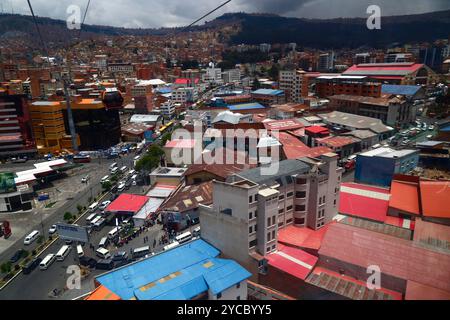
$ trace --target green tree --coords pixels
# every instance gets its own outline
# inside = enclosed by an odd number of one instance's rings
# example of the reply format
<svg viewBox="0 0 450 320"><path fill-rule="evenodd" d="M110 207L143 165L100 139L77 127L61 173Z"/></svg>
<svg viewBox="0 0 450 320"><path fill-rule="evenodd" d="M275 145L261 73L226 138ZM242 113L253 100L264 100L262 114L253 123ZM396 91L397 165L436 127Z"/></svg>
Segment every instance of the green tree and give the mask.
<svg viewBox="0 0 450 320"><path fill-rule="evenodd" d="M273 64L268 73L269 77L273 80L276 81L278 81L279 75L279 66L277 64Z"/></svg>
<svg viewBox="0 0 450 320"><path fill-rule="evenodd" d="M112 186L112 183L110 181L106 181L102 183L102 189L107 192L111 190Z"/></svg>
<svg viewBox="0 0 450 320"><path fill-rule="evenodd" d="M64 220L65 220L67 221L72 219L72 214L69 212L65 212L64 217L63 216Z"/></svg>
<svg viewBox="0 0 450 320"><path fill-rule="evenodd" d="M257 89L261 88L261 84L257 78L255 78L253 82L252 89L253 90L257 90Z"/></svg>

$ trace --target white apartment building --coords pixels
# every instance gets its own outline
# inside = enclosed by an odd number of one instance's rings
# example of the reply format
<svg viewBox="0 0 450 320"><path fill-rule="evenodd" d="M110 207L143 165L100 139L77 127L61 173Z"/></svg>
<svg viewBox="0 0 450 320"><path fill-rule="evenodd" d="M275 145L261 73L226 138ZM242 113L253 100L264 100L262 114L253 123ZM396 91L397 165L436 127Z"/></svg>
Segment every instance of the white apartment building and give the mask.
<svg viewBox="0 0 450 320"><path fill-rule="evenodd" d="M173 101L169 100L160 105L161 114L166 118L172 118L176 111L176 105Z"/></svg>
<svg viewBox="0 0 450 320"><path fill-rule="evenodd" d="M179 88L172 91L171 98L174 103L185 104L189 102L195 102L198 98L198 89L195 87L189 87L187 88Z"/></svg>
<svg viewBox="0 0 450 320"><path fill-rule="evenodd" d="M226 83L240 83L241 79L241 73L240 69L230 69L232 70L227 70L222 73L223 82Z"/></svg>
<svg viewBox="0 0 450 320"><path fill-rule="evenodd" d="M331 221L338 212L339 198L339 188L343 169L337 166L338 155L329 152L318 159L305 158L296 160L287 160L279 162L279 169L277 174L271 175L264 175L260 168L250 169L229 177L226 182L213 181L213 204L209 206L200 205L200 221L203 239L219 249L227 257L233 258L255 275L264 265L264 256L277 250L278 230L290 225L318 230Z"/></svg>
<svg viewBox="0 0 450 320"><path fill-rule="evenodd" d="M287 102L302 103L302 90L301 92L302 87L303 77L306 73L305 71L301 70L281 70L279 73L279 89L285 91L287 99Z"/></svg>
<svg viewBox="0 0 450 320"><path fill-rule="evenodd" d="M205 82L217 84L219 84L223 83L222 76L222 70L219 68L215 68L213 64L211 64L211 66L206 69L205 70L205 74L203 74L203 79L201 79Z"/></svg>
<svg viewBox="0 0 450 320"><path fill-rule="evenodd" d="M95 66L101 70L106 70L107 68L107 55L96 55L95 58Z"/></svg>

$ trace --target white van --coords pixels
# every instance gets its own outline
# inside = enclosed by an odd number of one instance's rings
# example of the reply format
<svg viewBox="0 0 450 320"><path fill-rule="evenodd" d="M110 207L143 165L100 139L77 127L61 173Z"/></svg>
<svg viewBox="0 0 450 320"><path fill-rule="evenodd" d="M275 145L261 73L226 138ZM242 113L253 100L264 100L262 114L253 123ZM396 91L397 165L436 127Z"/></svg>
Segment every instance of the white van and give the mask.
<svg viewBox="0 0 450 320"><path fill-rule="evenodd" d="M110 171L115 168L117 167L117 163L115 162L111 164L109 168L110 170Z"/></svg>
<svg viewBox="0 0 450 320"><path fill-rule="evenodd" d="M96 251L96 255L101 258L103 259L107 259L111 258L111 254L110 254L109 250L108 250L104 248L98 248Z"/></svg>
<svg viewBox="0 0 450 320"><path fill-rule="evenodd" d="M47 270L50 265L55 261L56 255L54 254L48 254L41 262L39 266L41 270Z"/></svg>
<svg viewBox="0 0 450 320"><path fill-rule="evenodd" d="M25 245L30 245L32 243L39 237L40 233L39 231L35 230L29 234L29 235L25 237L24 242Z"/></svg>
<svg viewBox="0 0 450 320"><path fill-rule="evenodd" d="M183 233L175 237L175 240L181 244L188 241L192 239L192 235L190 231Z"/></svg>
<svg viewBox="0 0 450 320"><path fill-rule="evenodd" d="M112 239L116 237L117 236L118 236L120 229L120 227L116 227L112 229L108 234L108 238Z"/></svg>
<svg viewBox="0 0 450 320"><path fill-rule="evenodd" d="M95 217L90 223L91 226L95 225L102 217L100 215L96 215Z"/></svg>
<svg viewBox="0 0 450 320"><path fill-rule="evenodd" d="M101 238L101 239L99 243L99 247L102 248L106 248L109 242L109 241L108 237L105 237Z"/></svg>
<svg viewBox="0 0 450 320"><path fill-rule="evenodd" d="M123 173L124 173L129 169L125 166L124 166L120 168L120 172Z"/></svg>
<svg viewBox="0 0 450 320"><path fill-rule="evenodd" d="M79 258L83 257L84 256L84 252L82 247L79 243L79 246L78 244L76 248L77 250L77 254Z"/></svg>
<svg viewBox="0 0 450 320"><path fill-rule="evenodd" d="M118 172L118 168L116 167L115 167L110 170L111 174L116 174Z"/></svg>
<svg viewBox="0 0 450 320"><path fill-rule="evenodd" d="M104 182L109 181L109 175L107 175L103 177L100 182L102 183L106 183Z"/></svg>
<svg viewBox="0 0 450 320"><path fill-rule="evenodd" d="M95 212L97 209L99 204L98 202L94 202L93 204L89 206L89 211L91 212Z"/></svg>
<svg viewBox="0 0 450 320"><path fill-rule="evenodd" d="M56 260L59 261L63 261L68 254L69 254L71 250L71 246L67 245L63 245L56 255Z"/></svg>
<svg viewBox="0 0 450 320"><path fill-rule="evenodd" d="M178 246L179 244L179 242L175 241L170 244L165 246L163 249L165 251L169 250Z"/></svg>
<svg viewBox="0 0 450 320"><path fill-rule="evenodd" d="M86 220L87 223L90 224L91 224L91 223L95 218L97 215L98 214L94 213L90 215L89 215L87 219Z"/></svg>

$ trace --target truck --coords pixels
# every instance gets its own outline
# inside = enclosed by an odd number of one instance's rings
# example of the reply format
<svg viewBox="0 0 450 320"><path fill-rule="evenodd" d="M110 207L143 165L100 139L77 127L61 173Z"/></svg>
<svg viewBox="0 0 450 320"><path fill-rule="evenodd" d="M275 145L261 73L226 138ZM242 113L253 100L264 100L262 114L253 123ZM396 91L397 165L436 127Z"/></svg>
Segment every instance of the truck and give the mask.
<svg viewBox="0 0 450 320"><path fill-rule="evenodd" d="M10 223L9 222L5 220L0 222L0 237L5 237L3 238L7 239L11 236L12 232L11 230Z"/></svg>

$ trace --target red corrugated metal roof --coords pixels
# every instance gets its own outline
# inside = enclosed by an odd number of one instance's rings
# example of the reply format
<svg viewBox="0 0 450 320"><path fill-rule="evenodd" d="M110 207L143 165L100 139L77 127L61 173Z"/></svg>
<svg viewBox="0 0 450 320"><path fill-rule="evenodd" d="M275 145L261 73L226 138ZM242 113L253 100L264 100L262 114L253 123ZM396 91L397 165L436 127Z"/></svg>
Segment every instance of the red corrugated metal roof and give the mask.
<svg viewBox="0 0 450 320"><path fill-rule="evenodd" d="M305 280L314 267L318 259L318 258L302 250L278 244L278 251L270 254L266 256L269 265L285 272L292 275L297 278Z"/></svg>
<svg viewBox="0 0 450 320"><path fill-rule="evenodd" d="M333 221L316 231L305 227L288 226L278 231L278 242L291 246L302 248L317 250L320 248L323 238L329 226L330 225L336 223Z"/></svg>
<svg viewBox="0 0 450 320"><path fill-rule="evenodd" d="M450 255L425 249L417 246L414 242L344 224L337 223L330 225L323 239L319 254L320 257L329 257L353 265L359 266L365 269L371 265L375 265L379 267L383 274L387 274L401 279L410 280L446 291L450 291Z"/></svg>
<svg viewBox="0 0 450 320"><path fill-rule="evenodd" d="M385 189L356 184L357 183L342 183L340 189L341 187L340 195L339 212L343 214L372 220L382 222L386 221L389 201L389 191Z"/></svg>
<svg viewBox="0 0 450 320"><path fill-rule="evenodd" d="M329 131L326 127L318 126L313 126L305 128L305 131L311 133L329 133Z"/></svg>
<svg viewBox="0 0 450 320"><path fill-rule="evenodd" d="M407 281L407 286L405 296L405 300L450 300L450 292L445 291L412 281Z"/></svg>
<svg viewBox="0 0 450 320"><path fill-rule="evenodd" d="M288 119L286 120L279 120L264 122L264 125L267 130L277 130L281 131L294 130L299 129L304 127L305 126L296 119Z"/></svg>
<svg viewBox="0 0 450 320"><path fill-rule="evenodd" d="M420 192L422 208L422 213L424 216L450 219L450 181L420 181Z"/></svg>
<svg viewBox="0 0 450 320"><path fill-rule="evenodd" d="M378 64L364 64L354 65L345 71L344 74L350 73L353 71L407 71L414 72L423 67L423 64L417 64L413 63L405 64L390 64L388 63L384 64L380 64L376 63Z"/></svg>
<svg viewBox="0 0 450 320"><path fill-rule="evenodd" d="M418 215L420 214L419 203L419 199L418 186L416 183L393 181L391 184L391 197L389 203L389 207L390 207L409 213Z"/></svg>
<svg viewBox="0 0 450 320"><path fill-rule="evenodd" d="M149 197L145 196L130 194L122 194L107 207L106 211L113 212L117 212L136 213L142 208L149 199Z"/></svg>

